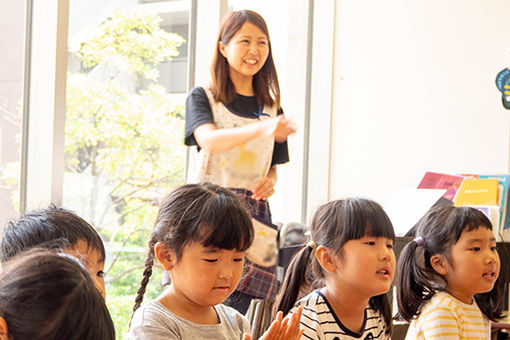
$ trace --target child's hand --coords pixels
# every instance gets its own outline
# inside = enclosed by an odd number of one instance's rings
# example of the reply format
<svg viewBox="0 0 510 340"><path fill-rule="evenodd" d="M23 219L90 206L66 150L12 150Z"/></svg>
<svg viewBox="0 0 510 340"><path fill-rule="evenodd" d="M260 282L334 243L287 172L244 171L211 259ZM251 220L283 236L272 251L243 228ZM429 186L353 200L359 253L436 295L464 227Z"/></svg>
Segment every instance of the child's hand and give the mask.
<svg viewBox="0 0 510 340"><path fill-rule="evenodd" d="M283 314L280 310L276 316L275 320L273 321L268 329L259 339L260 340L275 340L280 339L280 337L282 333L282 318ZM250 340L252 339L250 334L244 332L243 336L243 340Z"/></svg>
<svg viewBox="0 0 510 340"><path fill-rule="evenodd" d="M300 321L303 308L302 305L296 309L292 315L287 315L283 321L282 327L285 328L283 333L280 339L291 340L296 339L300 339L304 331L304 330L300 328ZM286 321L288 321L286 327L285 326Z"/></svg>
<svg viewBox="0 0 510 340"><path fill-rule="evenodd" d="M299 328L302 309L302 307L298 307L292 315L287 315L282 321L282 311L278 312L275 319L272 323L268 329L258 340L296 340L300 339L304 331ZM251 336L246 333L243 336L243 340L251 340Z"/></svg>

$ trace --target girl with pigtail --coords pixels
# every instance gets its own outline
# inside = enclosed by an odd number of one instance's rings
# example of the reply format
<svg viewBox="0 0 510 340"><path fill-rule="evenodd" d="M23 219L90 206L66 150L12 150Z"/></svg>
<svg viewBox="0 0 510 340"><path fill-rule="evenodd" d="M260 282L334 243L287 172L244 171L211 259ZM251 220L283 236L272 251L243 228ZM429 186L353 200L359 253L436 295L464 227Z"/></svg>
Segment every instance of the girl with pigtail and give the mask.
<svg viewBox="0 0 510 340"><path fill-rule="evenodd" d="M474 208L446 206L432 209L418 222L415 239L406 245L401 254L397 274L397 300L400 316L411 323L405 339L490 339L490 320L500 319L503 306L502 285L498 279L500 268L500 261L490 220L480 211Z"/></svg>
<svg viewBox="0 0 510 340"><path fill-rule="evenodd" d="M214 184L203 183L184 185L171 192L162 202L148 246L149 250L142 281L136 297L128 338L132 340L139 339L157 340L162 339L250 339L248 322L238 311L221 303L233 292L239 282L243 269L245 251L252 244L254 227L242 201L230 191ZM301 332L299 328L300 311L294 316L283 319L281 312L260 339L299 339ZM155 300L141 306L144 294L152 272L152 267L156 259L169 274L171 279L170 287Z"/></svg>
<svg viewBox="0 0 510 340"><path fill-rule="evenodd" d="M304 307L301 322L304 329L303 339L339 340L352 339L390 339L392 324L391 310L387 292L391 285L396 265L393 247L395 237L392 223L380 205L370 200L364 199L350 198L330 202L320 206L314 215L310 228L311 241L296 254L288 267L284 281L276 298L274 312L292 313L299 307Z"/></svg>

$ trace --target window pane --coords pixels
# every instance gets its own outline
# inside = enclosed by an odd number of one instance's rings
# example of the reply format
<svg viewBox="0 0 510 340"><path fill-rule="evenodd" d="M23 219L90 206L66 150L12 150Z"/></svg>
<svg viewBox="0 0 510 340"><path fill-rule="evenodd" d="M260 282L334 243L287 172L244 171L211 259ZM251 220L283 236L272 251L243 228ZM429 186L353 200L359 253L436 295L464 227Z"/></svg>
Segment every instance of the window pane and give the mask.
<svg viewBox="0 0 510 340"><path fill-rule="evenodd" d="M21 123L21 112L23 79L24 57L25 27L25 1L9 0L2 3L2 9L0 13L0 43L2 47L2 53L0 53L0 207L0 225L3 226L9 219L14 218L18 214L19 196L20 161Z"/></svg>
<svg viewBox="0 0 510 340"><path fill-rule="evenodd" d="M127 331L136 292L141 279L148 241L156 215L158 200L172 188L184 182L185 148L182 141L183 131L184 104L186 96L187 67L188 1L86 1L72 0L70 7L65 157L66 163L64 178L64 203L96 227L107 246L106 276L107 302L120 339ZM145 296L146 300L155 298L161 291L161 273L155 274Z"/></svg>

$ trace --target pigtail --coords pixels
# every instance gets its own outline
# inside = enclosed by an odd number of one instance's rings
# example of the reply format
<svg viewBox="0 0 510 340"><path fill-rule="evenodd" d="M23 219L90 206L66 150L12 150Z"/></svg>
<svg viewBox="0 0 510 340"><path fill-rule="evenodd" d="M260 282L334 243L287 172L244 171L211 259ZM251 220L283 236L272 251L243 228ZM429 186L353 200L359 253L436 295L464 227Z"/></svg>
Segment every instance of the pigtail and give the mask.
<svg viewBox="0 0 510 340"><path fill-rule="evenodd" d="M143 277L135 299L135 304L133 308L133 313L131 319L133 316L135 311L141 306L145 292L151 276L153 267L155 254L154 253L154 245L155 243L152 239L149 244L149 249L147 258L145 262L145 268L143 273Z"/></svg>
<svg viewBox="0 0 510 340"><path fill-rule="evenodd" d="M275 299L273 307L273 318L278 311L282 311L285 316L292 308L298 299L299 294L303 288L310 284L308 278L309 267L309 262L311 262L311 255L314 250L308 244L295 254L288 267L283 282Z"/></svg>
<svg viewBox="0 0 510 340"><path fill-rule="evenodd" d="M444 290L446 287L446 283L443 277L436 273L432 268L430 261L430 255L426 249L426 244L419 246L418 242L424 242L422 238L417 241L413 240L404 247L399 259L397 274L395 280L397 284L397 301L399 313L398 315L405 320L409 321L418 314L420 307L434 295L437 290Z"/></svg>

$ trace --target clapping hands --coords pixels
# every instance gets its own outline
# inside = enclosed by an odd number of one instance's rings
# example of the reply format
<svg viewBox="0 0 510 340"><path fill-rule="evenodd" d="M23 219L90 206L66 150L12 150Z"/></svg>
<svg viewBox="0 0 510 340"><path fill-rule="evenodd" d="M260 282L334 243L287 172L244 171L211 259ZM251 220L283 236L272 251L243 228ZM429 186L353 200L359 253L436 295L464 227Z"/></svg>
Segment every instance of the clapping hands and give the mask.
<svg viewBox="0 0 510 340"><path fill-rule="evenodd" d="M268 329L258 340L296 340L300 339L302 334L304 330L300 329L300 320L302 312L302 307L298 307L294 312L294 313L283 318L283 315L281 311L277 313L275 320L273 321ZM243 340L252 340L251 335L247 333L243 334Z"/></svg>

